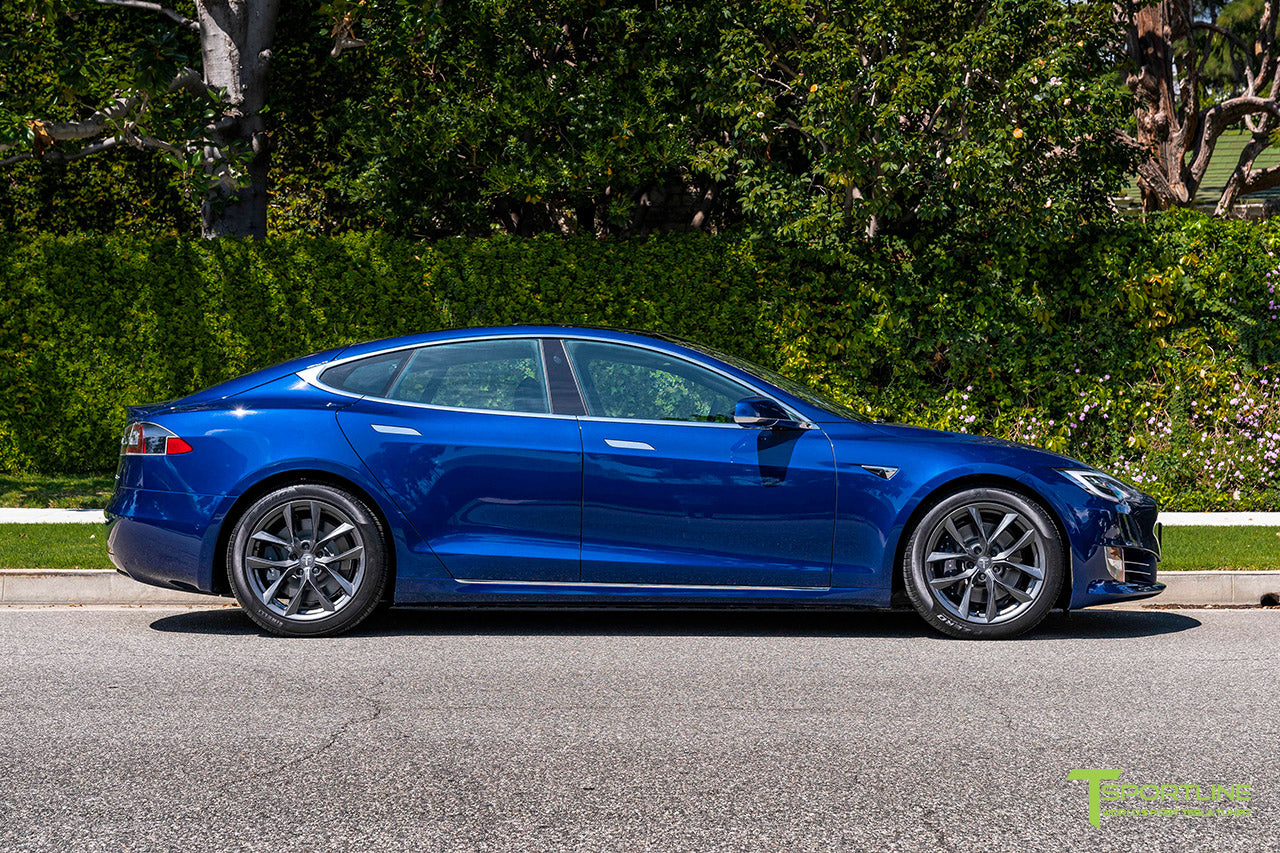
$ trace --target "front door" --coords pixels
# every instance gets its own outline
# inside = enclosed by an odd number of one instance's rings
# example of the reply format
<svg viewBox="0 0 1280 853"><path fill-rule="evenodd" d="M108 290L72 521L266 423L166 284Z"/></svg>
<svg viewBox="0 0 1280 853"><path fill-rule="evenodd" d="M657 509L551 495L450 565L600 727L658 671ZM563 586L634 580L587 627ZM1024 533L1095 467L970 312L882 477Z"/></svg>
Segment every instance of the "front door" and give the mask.
<svg viewBox="0 0 1280 853"><path fill-rule="evenodd" d="M830 586L835 500L835 472L832 446L820 429L788 430L748 428L733 423L734 403L759 392L728 376L658 350L599 341L565 340L588 413L581 420L583 451L582 581L586 583L794 587L819 588Z"/></svg>

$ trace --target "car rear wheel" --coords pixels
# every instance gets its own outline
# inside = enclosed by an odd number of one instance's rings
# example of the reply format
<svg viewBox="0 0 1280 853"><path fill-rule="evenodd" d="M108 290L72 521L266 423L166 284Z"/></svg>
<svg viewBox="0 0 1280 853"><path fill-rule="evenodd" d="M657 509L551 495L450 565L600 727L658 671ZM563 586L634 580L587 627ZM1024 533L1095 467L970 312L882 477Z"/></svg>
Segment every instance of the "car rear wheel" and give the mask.
<svg viewBox="0 0 1280 853"><path fill-rule="evenodd" d="M325 636L351 629L365 619L380 603L388 575L383 531L377 517L355 496L336 488L319 484L302 484L278 489L256 500L238 520L230 537L227 562L230 585L241 606L254 622L269 631L286 636Z"/></svg>
<svg viewBox="0 0 1280 853"><path fill-rule="evenodd" d="M906 592L914 607L928 623L948 635L964 638L1009 638L1029 630L1043 619L1056 600L1065 576L1066 559L1063 541L1047 511L1037 503L1009 490L977 487L948 497L928 511L912 532L905 548L903 569Z"/></svg>

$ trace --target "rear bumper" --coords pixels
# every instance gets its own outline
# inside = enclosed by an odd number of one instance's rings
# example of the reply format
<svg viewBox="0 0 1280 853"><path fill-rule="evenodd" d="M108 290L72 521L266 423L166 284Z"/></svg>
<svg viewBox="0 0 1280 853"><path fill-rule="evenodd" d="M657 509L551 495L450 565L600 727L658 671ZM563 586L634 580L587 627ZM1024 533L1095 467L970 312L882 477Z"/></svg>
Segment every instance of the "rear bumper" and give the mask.
<svg viewBox="0 0 1280 853"><path fill-rule="evenodd" d="M106 509L108 556L119 571L142 583L185 591L215 594L212 575L213 558L224 497L118 488Z"/></svg>

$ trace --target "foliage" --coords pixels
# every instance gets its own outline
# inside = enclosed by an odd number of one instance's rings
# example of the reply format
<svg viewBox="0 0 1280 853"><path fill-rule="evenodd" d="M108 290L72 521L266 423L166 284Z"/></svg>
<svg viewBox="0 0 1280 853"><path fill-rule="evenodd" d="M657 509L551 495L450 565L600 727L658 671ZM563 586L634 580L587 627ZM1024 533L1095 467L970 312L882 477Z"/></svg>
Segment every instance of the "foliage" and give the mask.
<svg viewBox="0 0 1280 853"><path fill-rule="evenodd" d="M158 15L128 9L104 7L91 0L52 3L47 0L0 0L0 67L4 86L0 109L0 160L31 155L59 165L78 156L87 143L108 139L113 147L163 151L163 156L193 188L202 189L199 157L189 158L186 150L162 141L202 136L202 128L218 110L218 96L193 85L173 86L184 69L199 65L200 39ZM111 113L93 132L55 131L54 124L86 121L99 110Z"/></svg>
<svg viewBox="0 0 1280 853"><path fill-rule="evenodd" d="M174 62L185 58L180 54L160 60L155 49L167 38L164 23L144 18L142 27L131 27L127 10L100 9L88 14L38 14L29 0L0 0L0 161L38 146L45 152L70 153L72 147L38 138L32 116L80 118L114 97L117 89L144 85L158 73L174 70ZM165 227L192 231L197 217L181 175L151 155L123 146L108 156L57 162L21 161L0 172L0 231L79 230L144 226L152 230Z"/></svg>
<svg viewBox="0 0 1280 853"><path fill-rule="evenodd" d="M621 235L740 227L769 239L828 245L867 236L1018 225L1024 232L1070 227L1103 211L1107 194L1119 188L1127 161L1109 131L1122 122L1124 107L1102 57L1111 35L1110 4L1051 0L937 3L867 0L820 6L787 0L726 3L472 0L448 5L399 0L283 4L273 54L268 114L273 154L269 222L272 233L382 229L413 237L484 236L492 232ZM97 230L135 222L150 230L194 232L206 175L199 159L182 159L176 172L130 145L141 140L199 140L209 119L226 106L184 90L166 92L177 70L198 63L198 40L161 17L76 0L77 14L30 14L32 0L0 0L0 64L7 84L0 112L0 158L41 146L33 119L79 119L118 97L145 96L147 108L127 111L128 141L96 161L47 162L76 153L83 141L63 140L48 148L41 163L21 162L0 191L0 228ZM336 19L369 44L333 58L327 53Z"/></svg>
<svg viewBox="0 0 1280 853"><path fill-rule="evenodd" d="M716 130L702 115L707 66L714 54L721 12L712 5L684 0L604 3L564 0L532 3L497 0L425 5L403 0L371 0L361 20L361 33L371 42L362 55L378 72L370 97L349 100L344 150L350 157L336 186L395 232L431 236L487 233L496 228L523 235L545 232L624 233L677 221L686 226L694 214L692 199L706 194L688 170L692 146Z"/></svg>
<svg viewBox="0 0 1280 853"><path fill-rule="evenodd" d="M112 466L126 404L176 397L237 374L336 344L443 327L528 322L586 323L663 331L686 336L771 367L840 397L870 416L1030 441L1115 470L1175 506L1188 509L1280 506L1278 466L1280 341L1273 252L1280 243L1280 225L1170 214L1151 222L1101 225L1068 242L1053 238L994 255L990 244L888 241L840 253L697 235L670 235L630 241L563 238L409 241L376 234L208 243L177 238L47 236L0 247L0 405L0 469L35 471L102 471Z"/></svg>
<svg viewBox="0 0 1280 853"><path fill-rule="evenodd" d="M1110 3L1009 0L944 4L877 0L818 5L786 0L709 5L672 0L660 4L557 2L533 4L491 0L428 9L396 0L374 0L362 22L378 77L370 100L350 103L349 164L338 189L372 208L393 231L430 235L485 233L495 226L522 235L544 232L633 233L749 220L752 230L771 238L825 244L869 235L1002 221L1020 223L1028 231L1096 216L1121 182L1129 157L1113 139L1125 105L1101 56L1112 34Z"/></svg>
<svg viewBox="0 0 1280 853"><path fill-rule="evenodd" d="M837 5L770 0L735 6L732 19L723 26L709 94L709 109L723 120L725 132L702 142L698 168L734 185L745 213L770 233L815 242L843 242L851 236L973 226L996 221L1019 223L1026 233L1075 223L1102 212L1130 162L1112 133L1125 107L1102 56L1113 33L1111 3L1045 0L962 0L946 4L923 0L865 0Z"/></svg>

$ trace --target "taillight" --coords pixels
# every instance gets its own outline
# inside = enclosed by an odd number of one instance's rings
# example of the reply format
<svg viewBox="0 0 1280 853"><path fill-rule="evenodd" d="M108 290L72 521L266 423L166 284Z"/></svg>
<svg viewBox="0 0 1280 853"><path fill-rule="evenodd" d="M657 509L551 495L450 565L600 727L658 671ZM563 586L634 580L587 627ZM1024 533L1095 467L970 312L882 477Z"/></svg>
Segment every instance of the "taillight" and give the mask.
<svg viewBox="0 0 1280 853"><path fill-rule="evenodd" d="M129 455L137 454L146 455L176 455L191 452L193 448L189 443L169 430L152 423L136 422L128 426L122 439L122 454Z"/></svg>

